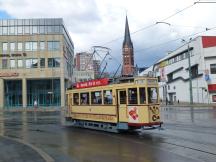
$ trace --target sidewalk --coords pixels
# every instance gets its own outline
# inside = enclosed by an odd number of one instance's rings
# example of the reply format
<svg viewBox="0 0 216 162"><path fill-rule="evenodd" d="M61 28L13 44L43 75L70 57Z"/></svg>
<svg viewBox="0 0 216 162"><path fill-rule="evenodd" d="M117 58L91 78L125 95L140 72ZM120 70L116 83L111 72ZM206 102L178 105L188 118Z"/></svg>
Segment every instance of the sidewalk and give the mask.
<svg viewBox="0 0 216 162"><path fill-rule="evenodd" d="M41 150L31 145L24 142L21 142L21 140L15 139L14 139L7 137L0 136L0 162L40 162L52 162L54 161L51 157Z"/></svg>
<svg viewBox="0 0 216 162"><path fill-rule="evenodd" d="M13 112L24 112L22 111L31 112L35 111L42 112L52 112L64 110L66 108L60 107L41 107L35 108L31 107L25 108L20 107L16 107L14 108L0 108L0 112L2 111L6 112L4 111Z"/></svg>
<svg viewBox="0 0 216 162"><path fill-rule="evenodd" d="M206 107L216 107L216 104L209 104L195 103L191 105L189 104L191 103L178 103L180 104L176 103L166 105L165 103L161 103L161 107L201 107L199 108Z"/></svg>

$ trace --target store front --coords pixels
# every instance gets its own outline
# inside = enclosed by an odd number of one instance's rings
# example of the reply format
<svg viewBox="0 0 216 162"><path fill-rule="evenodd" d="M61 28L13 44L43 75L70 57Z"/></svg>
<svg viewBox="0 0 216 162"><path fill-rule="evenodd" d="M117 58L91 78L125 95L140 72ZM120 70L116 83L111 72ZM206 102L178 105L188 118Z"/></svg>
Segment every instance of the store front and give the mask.
<svg viewBox="0 0 216 162"><path fill-rule="evenodd" d="M60 87L60 79L42 79L40 80L27 80L27 106L30 107L34 106L34 102L37 101L37 105L40 106L60 106L61 102Z"/></svg>
<svg viewBox="0 0 216 162"><path fill-rule="evenodd" d="M5 104L4 104L6 108L9 107L22 107L22 80L4 80L4 100Z"/></svg>

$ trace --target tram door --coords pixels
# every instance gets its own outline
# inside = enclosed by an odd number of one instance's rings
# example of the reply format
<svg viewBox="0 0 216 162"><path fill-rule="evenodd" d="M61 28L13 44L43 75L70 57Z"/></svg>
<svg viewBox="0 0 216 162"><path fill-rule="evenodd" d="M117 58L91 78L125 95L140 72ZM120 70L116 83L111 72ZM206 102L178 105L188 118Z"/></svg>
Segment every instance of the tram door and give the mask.
<svg viewBox="0 0 216 162"><path fill-rule="evenodd" d="M127 106L126 104L127 102L126 89L120 89L122 90L117 90L118 94L117 92L118 96L118 102L119 118L119 122L128 122Z"/></svg>

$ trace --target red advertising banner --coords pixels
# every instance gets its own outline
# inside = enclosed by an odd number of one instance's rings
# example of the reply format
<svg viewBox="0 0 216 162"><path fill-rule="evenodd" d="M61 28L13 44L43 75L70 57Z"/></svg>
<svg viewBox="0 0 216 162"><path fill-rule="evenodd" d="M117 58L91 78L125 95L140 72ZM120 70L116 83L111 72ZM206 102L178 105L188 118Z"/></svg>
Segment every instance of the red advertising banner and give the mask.
<svg viewBox="0 0 216 162"><path fill-rule="evenodd" d="M84 82L80 82L76 83L76 87L77 89L86 88L100 86L107 85L109 80L108 78L104 78L100 79L91 80Z"/></svg>
<svg viewBox="0 0 216 162"><path fill-rule="evenodd" d="M208 91L211 92L215 92L216 90L216 84L209 84L208 87Z"/></svg>
<svg viewBox="0 0 216 162"><path fill-rule="evenodd" d="M202 36L202 40L203 48L215 47L216 45L216 37L214 36Z"/></svg>

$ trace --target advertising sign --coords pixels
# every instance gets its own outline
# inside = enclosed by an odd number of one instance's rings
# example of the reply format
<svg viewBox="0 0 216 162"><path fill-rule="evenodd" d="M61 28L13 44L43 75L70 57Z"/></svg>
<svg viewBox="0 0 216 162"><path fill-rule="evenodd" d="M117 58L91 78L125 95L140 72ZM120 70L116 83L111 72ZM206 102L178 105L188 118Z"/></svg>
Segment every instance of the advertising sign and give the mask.
<svg viewBox="0 0 216 162"><path fill-rule="evenodd" d="M128 106L128 110L129 122L132 123L137 123L139 118L138 113L138 108L135 106Z"/></svg>
<svg viewBox="0 0 216 162"><path fill-rule="evenodd" d="M108 78L104 78L100 79L91 80L84 82L80 82L76 83L76 87L77 89L86 88L95 87L100 86L107 85L109 80Z"/></svg>

